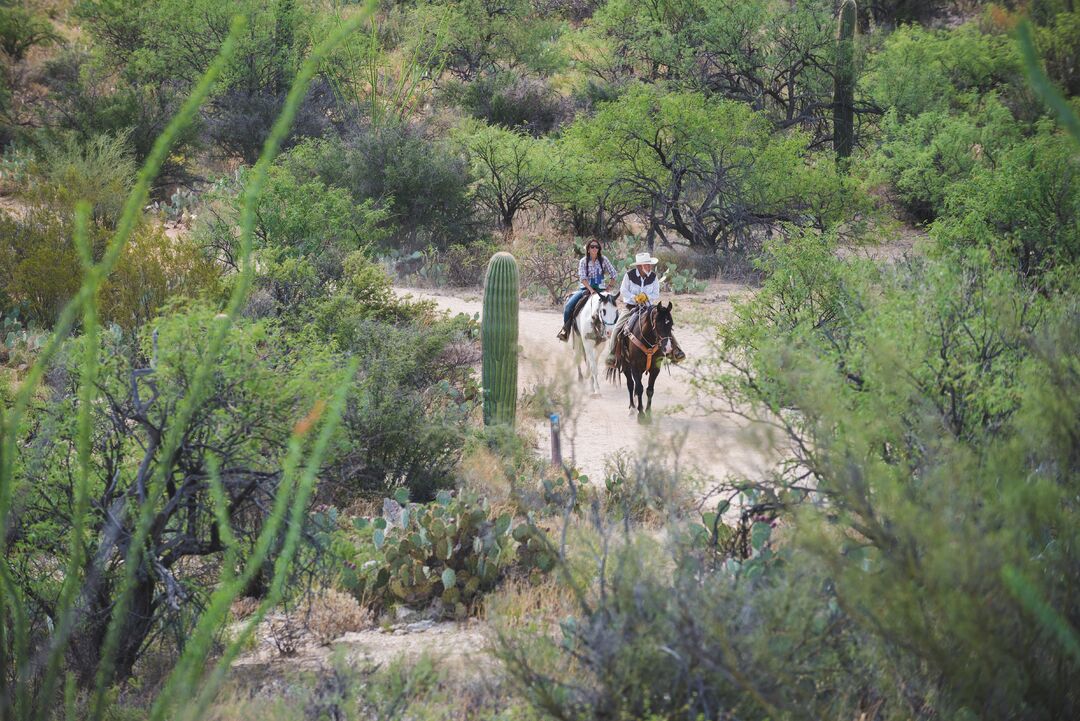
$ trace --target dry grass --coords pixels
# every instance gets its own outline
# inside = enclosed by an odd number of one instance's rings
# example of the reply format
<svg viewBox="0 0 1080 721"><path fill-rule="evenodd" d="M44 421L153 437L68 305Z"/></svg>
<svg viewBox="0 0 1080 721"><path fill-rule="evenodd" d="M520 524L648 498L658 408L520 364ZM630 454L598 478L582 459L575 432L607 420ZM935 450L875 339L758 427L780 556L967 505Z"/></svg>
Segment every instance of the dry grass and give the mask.
<svg viewBox="0 0 1080 721"><path fill-rule="evenodd" d="M303 617L304 624L320 645L326 645L348 632L359 631L373 625L373 617L369 609L362 608L352 595L328 588L315 590L308 599Z"/></svg>
<svg viewBox="0 0 1080 721"><path fill-rule="evenodd" d="M574 612L575 608L572 595L551 574L532 579L516 579L508 581L486 598L482 617L486 622L496 625L502 630L541 630L557 628L559 621Z"/></svg>
<svg viewBox="0 0 1080 721"><path fill-rule="evenodd" d="M330 588L315 588L296 605L284 611L268 615L262 626L262 636L283 656L294 656L300 649L311 645L326 646L347 633L360 631L374 626L374 618L370 609L364 608L352 595ZM242 618L241 613L250 614L258 604L257 599L241 599L233 605L233 617Z"/></svg>

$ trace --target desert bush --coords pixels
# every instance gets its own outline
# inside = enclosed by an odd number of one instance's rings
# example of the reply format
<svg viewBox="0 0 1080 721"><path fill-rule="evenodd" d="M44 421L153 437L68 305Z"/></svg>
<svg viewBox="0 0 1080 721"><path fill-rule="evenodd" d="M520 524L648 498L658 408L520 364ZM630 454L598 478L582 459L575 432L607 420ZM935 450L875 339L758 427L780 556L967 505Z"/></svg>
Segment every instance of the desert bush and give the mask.
<svg viewBox="0 0 1080 721"><path fill-rule="evenodd" d="M511 72L504 72L451 87L447 92L449 100L459 105L472 116L493 125L509 129L518 129L537 137L549 134L573 119L574 109L572 101L562 96L542 77L527 76Z"/></svg>
<svg viewBox="0 0 1080 721"><path fill-rule="evenodd" d="M171 299L208 297L217 293L219 272L194 243L184 238L171 239L157 226L141 223L121 255L114 276L104 283L100 292L101 316L104 321L132 329L151 319ZM44 209L34 209L21 218L3 215L0 224L5 239L0 246L0 290L12 306L23 308L26 319L44 327L51 327L63 307L78 290L82 268L72 237L73 228L70 222ZM96 226L92 230L92 256L99 257L104 245L105 231Z"/></svg>
<svg viewBox="0 0 1080 721"><path fill-rule="evenodd" d="M146 574L133 591L133 607L140 611L126 619L124 638L116 658L120 675L127 675L144 650L147 637L194 620L186 612L208 588L199 578L201 567L188 561L221 551L211 490L206 481L213 472L207 444L212 444L221 461L220 480L234 534L249 550L282 478L282 464L294 422L314 404L319 385L333 375L324 353L302 351L303 362L264 323L240 327L218 362L211 392L204 397L184 434L193 441L172 457L161 457L160 439L177 417L177 408L191 387L216 313L202 309L160 318L141 337L136 354L108 336L97 391L103 400L91 416L96 433L89 494L98 509L88 527L94 540L87 557L113 559L102 567L96 604L110 604L123 575L122 554L113 554L113 546L133 531L136 518L122 512L129 496L138 493L155 473L165 473L171 493L155 512L158 522L151 540L159 552L144 559ZM69 367L59 373L47 403L35 417L33 431L44 443L30 454L23 469L33 490L17 513L17 531L9 546L18 583L36 600L31 617L42 623L63 589L59 578L34 571L49 555L53 538L67 536L74 506L76 478L64 471L67 457L76 452L77 430L73 408L80 393L80 376ZM74 631L69 658L88 683L100 663L100 641L110 617L106 606L91 606ZM63 497L63 513L56 514L57 493ZM80 357L77 344L72 347L71 362ZM145 362L151 372L138 372Z"/></svg>
<svg viewBox="0 0 1080 721"><path fill-rule="evenodd" d="M71 225L46 210L32 210L19 219L5 213L0 215L0 286L7 302L24 310L24 318L38 325L48 327L53 323L62 307L75 293L79 286L80 263L71 238Z"/></svg>
<svg viewBox="0 0 1080 721"><path fill-rule="evenodd" d="M228 155L240 157L247 163L255 163L265 139L284 102L287 91L287 87L257 88L234 86L225 91L216 101L217 109L205 120L204 129L206 139ZM296 119L287 148L306 138L318 138L335 130L331 120L338 103L331 88L323 79L312 84Z"/></svg>
<svg viewBox="0 0 1080 721"><path fill-rule="evenodd" d="M451 142L429 138L422 127L388 122L377 127L360 127L345 140L330 138L303 144L290 154L293 169L312 173L328 186L346 189L357 205L367 201L387 210L389 215L379 227L390 231L379 242L379 247L411 251L431 246L440 249L454 243L467 244L478 237L469 190L471 179L467 159Z"/></svg>
<svg viewBox="0 0 1080 721"><path fill-rule="evenodd" d="M556 718L643 718L688 719L768 715L773 718L836 718L858 708L858 695L874 672L860 666L857 639L812 569L788 571L797 559L763 549L752 561L718 570L681 540L666 550L637 536L615 544L601 557L606 571L580 599L573 614L563 619L556 633L501 633L496 652L535 709ZM674 570L665 569L664 556L675 555Z"/></svg>
<svg viewBox="0 0 1080 721"><path fill-rule="evenodd" d="M1054 133L1051 128L1043 127L1039 135L999 153L992 167L981 165L975 168L968 179L956 183L948 189L944 214L932 227L933 238L946 248L981 246L993 249L995 257L1030 281L1041 285L1049 279L1042 277L1055 271L1071 273L1080 259L1080 228L1076 215L1080 207L1080 165L1068 139Z"/></svg>
<svg viewBox="0 0 1080 721"><path fill-rule="evenodd" d="M100 136L126 137L128 149L137 163L145 161L156 139L179 109L184 97L184 88L175 78L163 79L158 83L126 82L98 60L87 47L67 46L48 59L35 80L50 91L43 102L36 106L38 122L44 126L46 137L73 134L82 145ZM191 178L190 158L199 148L197 127L190 127L179 133L174 153L164 161L159 183L188 182Z"/></svg>
<svg viewBox="0 0 1080 721"><path fill-rule="evenodd" d="M1080 12L1060 12L1054 16L1052 27L1040 28L1037 38L1039 47L1046 59L1047 72L1052 80L1063 89L1066 94L1074 97L1080 94Z"/></svg>
<svg viewBox="0 0 1080 721"><path fill-rule="evenodd" d="M136 168L128 147L128 133L122 133L116 137L98 136L81 143L74 137L68 136L54 144L47 145L39 157L27 168L26 185L21 191L28 203L71 217L77 201L87 201L91 207L91 218L96 224L108 229L114 228L121 214L124 201L134 181Z"/></svg>
<svg viewBox="0 0 1080 721"><path fill-rule="evenodd" d="M410 21L415 33L408 43L419 48L418 57L424 58L428 69L438 74L444 71L465 82L486 78L507 69L520 68L538 73L550 73L566 63L555 41L563 30L563 24L553 18L539 17L534 13L532 4L526 0L514 0L498 5L482 0L465 0L453 3L438 2L418 6L411 14Z"/></svg>
<svg viewBox="0 0 1080 721"><path fill-rule="evenodd" d="M953 184L969 179L978 167L991 165L1004 152L1020 139L1022 128L1000 102L992 97L984 99L983 109L976 113L949 114L944 111L932 111L920 114L903 123L892 109L887 113L882 125L882 143L869 161L873 171L883 180L888 182L900 203L918 221L933 220L945 211L946 200Z"/></svg>
<svg viewBox="0 0 1080 721"><path fill-rule="evenodd" d="M299 613L305 626L313 635L318 643L326 645L340 637L345 633L359 631L370 625L373 620L371 614L362 608L353 596L331 588L319 588L313 590L305 599Z"/></svg>
<svg viewBox="0 0 1080 721"><path fill-rule="evenodd" d="M476 343L478 332L477 322L463 315L451 319L400 327L364 318L361 312L345 318L339 341L346 352L367 359L361 393L350 399L343 418L345 442L335 451L323 474L325 491L344 504L358 497L381 496L402 485L410 490L410 496L419 501L433 499L439 489L454 485L454 469L462 453L469 421L481 398L472 369L479 358Z"/></svg>
<svg viewBox="0 0 1080 721"><path fill-rule="evenodd" d="M0 6L0 49L10 62L17 63L23 60L27 52L33 47L47 45L58 42L61 38L55 31L50 21L45 17L32 13L29 9L16 5Z"/></svg>
<svg viewBox="0 0 1080 721"><path fill-rule="evenodd" d="M149 322L170 302L180 299L205 300L217 297L221 293L220 270L189 237L182 236L171 238L158 226L147 224L138 230L125 247L113 274L103 286L99 300L101 307L101 316L104 321L117 324L125 329L135 329Z"/></svg>
<svg viewBox="0 0 1080 721"><path fill-rule="evenodd" d="M310 50L312 14L304 4L286 0L269 5L249 0L227 6L205 0L183 3L161 0L127 6L103 0L87 0L77 5L77 15L96 42L100 63L121 77L124 84L141 94L156 86L169 93L183 94L205 70L216 53L216 46L205 39L224 37L234 12L246 12L250 18L250 31L238 45L236 55L223 73L222 84L202 113L204 139L229 156L238 156L251 165L255 162L274 121L284 104L290 80ZM324 133L329 126L328 117L335 101L329 86L321 79L309 84L284 143L286 148L301 138Z"/></svg>
<svg viewBox="0 0 1080 721"><path fill-rule="evenodd" d="M577 270L578 260L585 252L579 252L575 239L563 237L557 237L553 239L528 237L518 243L520 249L515 254L521 264L524 288L543 292L553 305L559 305L565 302L568 295L578 283Z"/></svg>
<svg viewBox="0 0 1080 721"><path fill-rule="evenodd" d="M861 82L870 98L880 106L893 111L900 123L924 113L966 109L978 104L980 97L994 92L998 95L1025 92L1019 54L1009 35L980 32L977 22L970 22L952 30L928 30L916 25L902 27L888 35L880 52L870 55Z"/></svg>
<svg viewBox="0 0 1080 721"><path fill-rule="evenodd" d="M456 287L476 287L482 283L488 262L493 254L498 250L497 246L489 240L480 240L468 245L452 244L439 254L440 262L445 265L446 280L449 285Z"/></svg>
<svg viewBox="0 0 1080 721"><path fill-rule="evenodd" d="M683 508L689 504L687 494L694 483L687 473L678 473L678 465L672 466L668 454L658 447L636 454L619 451L605 458L604 489L604 504L606 512L614 517L635 522L660 521L681 516Z"/></svg>

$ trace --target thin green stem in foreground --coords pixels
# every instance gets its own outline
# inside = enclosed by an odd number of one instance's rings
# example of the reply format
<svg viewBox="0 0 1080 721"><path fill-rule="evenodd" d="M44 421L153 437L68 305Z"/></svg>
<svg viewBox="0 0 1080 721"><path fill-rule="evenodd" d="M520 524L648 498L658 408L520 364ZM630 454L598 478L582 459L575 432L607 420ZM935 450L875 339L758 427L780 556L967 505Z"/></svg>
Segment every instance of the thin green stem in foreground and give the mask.
<svg viewBox="0 0 1080 721"><path fill-rule="evenodd" d="M1030 84L1037 94L1055 114L1061 124L1077 143L1080 143L1080 119L1061 92L1057 89L1044 71L1035 46L1030 21L1025 20L1017 28L1018 41L1024 65Z"/></svg>
<svg viewBox="0 0 1080 721"><path fill-rule="evenodd" d="M79 592L82 586L86 528L89 511L89 495L94 401L98 369L98 340L97 295L92 293L83 305L83 355L80 366L81 371L76 426L76 448L78 464L71 531L69 540L68 563L66 568L44 677L37 706L36 718L43 721L48 713L48 702L55 690L63 654L73 627L74 611ZM84 201L76 206L74 240L81 259L86 282L95 283L90 276L95 272L88 235L88 229L91 206Z"/></svg>
<svg viewBox="0 0 1080 721"><path fill-rule="evenodd" d="M163 461L158 464L139 512L138 519L124 562L124 573L120 597L114 606L103 647L102 659L96 679L92 719L100 719L104 711L105 696L115 668L114 659L138 571L142 565L142 556L158 499L163 491L171 459L180 445L189 421L202 401L218 356L233 322L242 308L253 277L252 242L257 204L265 183L268 169L289 131L296 113L319 66L330 51L361 24L373 10L374 2L369 0L363 10L340 27L315 49L303 64L286 98L283 109L274 124L245 191L240 225L241 235L241 270L226 308L211 331L211 337L187 392L170 422L159 456Z"/></svg>

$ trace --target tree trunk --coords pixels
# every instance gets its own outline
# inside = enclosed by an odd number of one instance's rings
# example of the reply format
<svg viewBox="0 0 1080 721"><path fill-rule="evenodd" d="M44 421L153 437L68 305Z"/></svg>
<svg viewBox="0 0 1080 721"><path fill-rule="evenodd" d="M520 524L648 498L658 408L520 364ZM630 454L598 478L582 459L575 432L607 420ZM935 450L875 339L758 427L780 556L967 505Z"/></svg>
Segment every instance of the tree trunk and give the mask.
<svg viewBox="0 0 1080 721"><path fill-rule="evenodd" d="M113 605L120 592L110 584L101 584L92 598L86 599L87 612L83 621L75 631L69 646L69 661L76 674L79 685L84 688L92 687L102 659L101 655L112 614ZM124 680L130 677L140 651L153 626L155 581L151 578L136 581L130 597L128 611L121 627L115 661L113 681Z"/></svg>

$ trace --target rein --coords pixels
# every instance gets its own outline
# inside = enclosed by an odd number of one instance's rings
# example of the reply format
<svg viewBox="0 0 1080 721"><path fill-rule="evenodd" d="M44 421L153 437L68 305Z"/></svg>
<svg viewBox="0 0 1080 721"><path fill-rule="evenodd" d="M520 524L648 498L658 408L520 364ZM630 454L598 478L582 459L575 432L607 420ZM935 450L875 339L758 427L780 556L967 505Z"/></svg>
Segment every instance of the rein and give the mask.
<svg viewBox="0 0 1080 721"><path fill-rule="evenodd" d="M656 343L650 347L645 345L643 340L636 337L634 333L628 331L627 335L629 339L646 357L646 364L645 373L651 370L654 355L658 352L664 339L659 336L659 333L654 324L652 328L656 337ZM654 315L654 312L648 315Z"/></svg>

